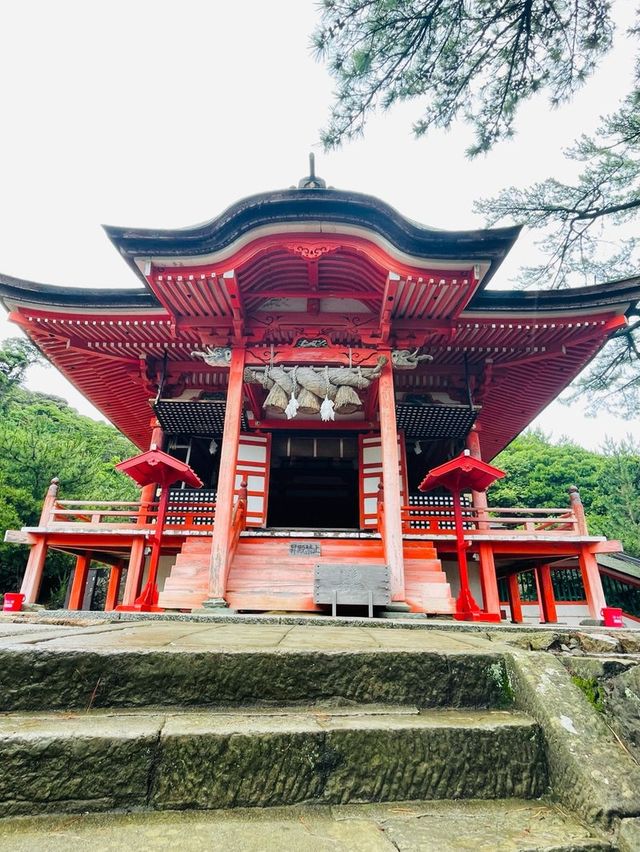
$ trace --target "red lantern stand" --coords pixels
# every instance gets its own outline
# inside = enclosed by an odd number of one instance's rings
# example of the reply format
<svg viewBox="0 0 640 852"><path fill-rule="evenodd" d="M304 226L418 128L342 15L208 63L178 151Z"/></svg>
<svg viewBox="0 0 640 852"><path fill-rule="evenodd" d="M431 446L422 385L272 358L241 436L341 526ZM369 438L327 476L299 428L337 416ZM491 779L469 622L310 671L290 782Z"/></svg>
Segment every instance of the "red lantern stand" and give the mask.
<svg viewBox="0 0 640 852"><path fill-rule="evenodd" d="M473 597L469 584L467 557L467 550L470 543L464 538L464 522L461 501L461 493L466 490L483 491L496 480L505 476L504 472L497 468L471 456L467 449L461 455L429 471L418 487L423 493L442 486L452 493L460 585L454 618L458 620L479 621L494 620L482 611Z"/></svg>
<svg viewBox="0 0 640 852"><path fill-rule="evenodd" d="M134 611L160 612L164 610L157 606L159 595L157 584L157 573L161 550L163 529L168 507L169 487L177 481L183 481L191 487L199 488L204 484L190 466L159 450L151 450L126 460L116 465L116 469L128 475L140 486L154 484L161 487L161 494L157 513L150 560L147 583L133 605L120 605L115 608L119 611Z"/></svg>

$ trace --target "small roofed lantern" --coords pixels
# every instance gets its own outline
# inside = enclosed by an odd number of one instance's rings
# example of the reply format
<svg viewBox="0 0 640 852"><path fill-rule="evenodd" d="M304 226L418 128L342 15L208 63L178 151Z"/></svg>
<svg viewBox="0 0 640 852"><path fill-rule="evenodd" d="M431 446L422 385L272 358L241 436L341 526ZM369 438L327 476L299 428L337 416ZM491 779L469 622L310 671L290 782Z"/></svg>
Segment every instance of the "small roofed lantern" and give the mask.
<svg viewBox="0 0 640 852"><path fill-rule="evenodd" d="M505 472L470 455L469 450L465 450L461 455L429 471L418 487L420 491L424 492L439 488L444 488L452 493L459 570L460 586L454 618L458 620L480 621L485 619L485 614L481 611L470 590L466 552L470 542L465 540L464 520L461 503L461 493L467 490L484 491L495 481L505 476Z"/></svg>
<svg viewBox="0 0 640 852"><path fill-rule="evenodd" d="M154 484L161 487L161 494L157 512L147 583L132 606L118 606L117 610L138 611L164 611L157 605L159 596L157 581L157 571L161 553L162 535L168 505L169 487L176 482L184 481L186 485L196 488L202 487L203 483L190 466L160 450L150 450L115 465L116 469L128 475L140 486Z"/></svg>

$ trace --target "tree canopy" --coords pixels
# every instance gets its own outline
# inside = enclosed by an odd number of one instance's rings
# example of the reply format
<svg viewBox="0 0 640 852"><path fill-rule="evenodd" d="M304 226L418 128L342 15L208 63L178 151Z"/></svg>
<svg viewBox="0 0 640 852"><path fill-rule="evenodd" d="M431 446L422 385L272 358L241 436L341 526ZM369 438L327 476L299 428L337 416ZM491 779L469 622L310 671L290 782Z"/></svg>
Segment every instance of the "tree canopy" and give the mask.
<svg viewBox="0 0 640 852"><path fill-rule="evenodd" d="M476 139L467 152L474 157L515 133L518 107L535 95L546 96L553 107L567 102L597 69L603 57L626 35L637 41L640 34L640 16L627 34L617 29L614 14L625 0L323 0L321 19L313 38L318 55L325 60L338 85L330 120L321 138L328 149L362 133L371 113L402 101L414 101L420 113L413 126L418 137L435 128L449 128L459 119L472 125ZM527 188L506 187L494 198L479 200L476 206L490 225L512 220L540 231L544 262L523 272L523 284L562 287L629 277L638 265L638 239L617 232L614 250L603 237L602 223L624 228L640 211L640 54L630 86L610 95L614 111L603 118L595 135L582 135L565 155L579 164L578 176L570 183L552 177ZM635 416L640 402L640 308L636 308L628 328L621 330L577 385L577 393L588 393L594 407L614 405L622 416Z"/></svg>
<svg viewBox="0 0 640 852"><path fill-rule="evenodd" d="M489 492L490 506L559 507L568 505L567 488L574 484L578 486L585 509L590 533L621 540L627 553L640 557L640 446L630 439L617 443L608 441L601 452L593 452L565 439L555 443L541 431L531 431L518 436L493 462L507 472L507 476L492 486Z"/></svg>
<svg viewBox="0 0 640 852"><path fill-rule="evenodd" d="M136 448L113 427L80 415L63 400L57 397L28 391L20 384L27 366L38 359L37 351L26 341L17 338L5 341L0 351L0 478L0 592L15 590L20 584L26 560L26 548L1 543L5 530L37 524L44 496L52 477L59 477L61 497L69 499L137 500L138 493L131 480L114 470L115 463L135 453ZM63 554L55 553L48 557L43 594L44 598L62 591L73 560Z"/></svg>
<svg viewBox="0 0 640 852"><path fill-rule="evenodd" d="M316 50L326 59L339 85L330 124L323 135L323 142L330 148L362 132L369 113L378 107L387 108L398 101L426 96L425 106L413 129L418 136L435 127L448 127L460 117L472 124L477 138L469 153L474 155L491 147L495 142L513 133L515 114L519 103L544 89L554 105L568 99L596 68L598 61L612 46L613 26L610 0L324 0L322 20L313 37Z"/></svg>

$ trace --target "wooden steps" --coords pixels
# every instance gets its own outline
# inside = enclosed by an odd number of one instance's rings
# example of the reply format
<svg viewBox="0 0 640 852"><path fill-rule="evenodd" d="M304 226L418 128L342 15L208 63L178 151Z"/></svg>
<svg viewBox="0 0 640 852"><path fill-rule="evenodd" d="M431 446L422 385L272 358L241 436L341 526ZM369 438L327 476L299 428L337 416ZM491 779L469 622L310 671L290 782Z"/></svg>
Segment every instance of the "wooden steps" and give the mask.
<svg viewBox="0 0 640 852"><path fill-rule="evenodd" d="M227 585L227 599L231 608L252 611L282 610L287 611L322 611L313 601L313 583L315 566L324 562L334 564L384 564L383 544L380 539L342 538L263 537L252 536L240 538L229 574ZM455 610L455 603L436 551L431 542L408 541L404 543L406 598L412 611L451 615ZM187 609L199 607L207 599L211 537L193 537L186 539L160 595L159 605L166 608ZM321 554L303 555L292 553L292 544L311 542L319 546Z"/></svg>

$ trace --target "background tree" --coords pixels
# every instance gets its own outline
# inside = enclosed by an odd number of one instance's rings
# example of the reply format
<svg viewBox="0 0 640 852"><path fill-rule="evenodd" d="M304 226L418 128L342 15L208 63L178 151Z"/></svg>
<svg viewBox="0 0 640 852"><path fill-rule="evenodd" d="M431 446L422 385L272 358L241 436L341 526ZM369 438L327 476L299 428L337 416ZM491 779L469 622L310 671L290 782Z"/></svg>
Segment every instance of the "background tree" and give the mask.
<svg viewBox="0 0 640 852"><path fill-rule="evenodd" d="M495 506L550 507L568 506L568 487L574 484L578 486L585 509L590 532L622 541L625 551L640 558L640 446L630 439L617 443L610 440L602 452L590 451L566 439L554 443L540 430L525 433L517 438L493 461L507 472L507 476L491 487L489 494L490 504Z"/></svg>
<svg viewBox="0 0 640 852"><path fill-rule="evenodd" d="M38 351L31 342L24 338L9 338L0 344L0 411L12 389L21 383L29 366L43 361L42 357Z"/></svg>
<svg viewBox="0 0 640 852"><path fill-rule="evenodd" d="M514 133L518 106L535 95L545 95L553 107L568 101L596 69L602 58L616 43L615 11L622 8L624 0L323 0L321 21L313 36L317 54L325 60L338 84L330 121L321 138L328 149L362 133L370 113L402 101L416 101L421 112L413 127L418 137L435 128L450 128L457 119L472 125L476 139L467 152L473 157ZM476 206L490 224L514 220L540 231L545 262L524 271L522 283L561 287L627 277L638 264L636 238L617 239L613 252L602 239L604 224L624 227L637 217L640 205L640 56L629 91L619 91L620 107L604 118L596 135L581 137L566 155L581 166L577 179L570 184L551 178L526 189L504 188L496 198L479 201ZM640 312L637 308L628 329L621 330L576 386L576 392L588 394L594 408L614 403L619 414L635 416L640 402ZM640 22L626 34L638 41Z"/></svg>
<svg viewBox="0 0 640 852"><path fill-rule="evenodd" d="M67 499L85 499L136 500L139 494L132 481L114 470L115 463L135 453L136 448L113 427L80 415L62 399L44 394L30 392L20 384L29 365L39 360L38 352L28 342L20 339L9 339L0 349L0 404L2 408L0 419L0 542L6 530L37 524L44 495L52 478L59 477L61 495ZM72 557L61 553L52 553L48 556L41 598L61 601L73 562ZM0 592L18 590L27 557L27 548L0 544Z"/></svg>

